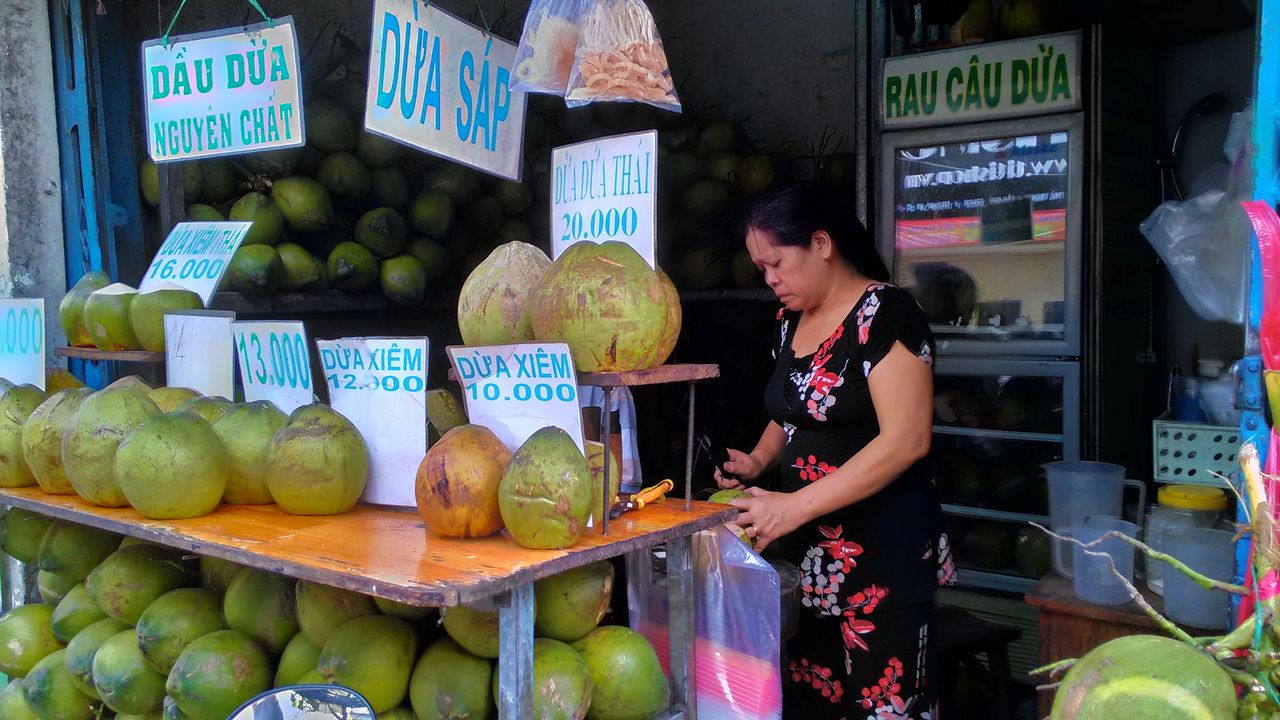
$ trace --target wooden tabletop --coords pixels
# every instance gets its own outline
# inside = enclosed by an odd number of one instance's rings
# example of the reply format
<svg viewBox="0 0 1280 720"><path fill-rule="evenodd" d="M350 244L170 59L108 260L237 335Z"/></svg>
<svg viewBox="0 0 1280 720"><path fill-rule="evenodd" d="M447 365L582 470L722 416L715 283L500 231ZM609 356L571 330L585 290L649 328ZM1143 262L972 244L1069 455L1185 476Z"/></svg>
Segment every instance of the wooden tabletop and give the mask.
<svg viewBox="0 0 1280 720"><path fill-rule="evenodd" d="M134 351L105 351L90 347L61 346L55 348L55 356L98 361L138 362L149 363L163 363L167 360L164 352L152 352L140 350Z"/></svg>
<svg viewBox="0 0 1280 720"><path fill-rule="evenodd" d="M1099 605L1083 600L1075 595L1072 580L1050 573L1037 582L1025 596L1025 603L1039 608L1107 622L1124 624L1154 629L1159 628L1145 611L1134 602L1113 606ZM1145 601L1163 615L1163 598L1148 589L1143 581L1137 581L1137 586ZM1215 631L1184 627L1194 634L1211 634Z"/></svg>
<svg viewBox="0 0 1280 720"><path fill-rule="evenodd" d="M710 528L731 520L738 511L726 505L696 502L685 512L682 502L673 499L630 512L611 522L607 538L594 529L567 550L533 550L522 548L504 534L480 539L458 540L430 536L416 511L363 506L338 516L312 517L286 515L275 506L221 506L210 515L188 520L146 520L131 508L110 509L93 506L74 495L48 495L36 487L0 490L0 504L9 505L277 573L420 606L448 606L481 600L543 577Z"/></svg>

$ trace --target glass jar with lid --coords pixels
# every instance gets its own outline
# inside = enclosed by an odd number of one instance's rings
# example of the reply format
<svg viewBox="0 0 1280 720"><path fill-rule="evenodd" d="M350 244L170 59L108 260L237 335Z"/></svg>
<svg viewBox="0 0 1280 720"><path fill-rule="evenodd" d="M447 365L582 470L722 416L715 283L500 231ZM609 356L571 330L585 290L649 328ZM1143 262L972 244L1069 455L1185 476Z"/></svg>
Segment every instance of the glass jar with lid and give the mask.
<svg viewBox="0 0 1280 720"><path fill-rule="evenodd" d="M1187 528L1214 528L1220 523L1229 504L1229 498L1223 489L1190 485L1167 485L1159 489L1157 494L1158 502L1154 511L1149 514L1146 527L1145 541L1153 550L1162 551L1164 533L1171 530ZM1148 559L1146 565L1147 585L1154 592L1163 596L1163 574L1167 569L1167 563Z"/></svg>

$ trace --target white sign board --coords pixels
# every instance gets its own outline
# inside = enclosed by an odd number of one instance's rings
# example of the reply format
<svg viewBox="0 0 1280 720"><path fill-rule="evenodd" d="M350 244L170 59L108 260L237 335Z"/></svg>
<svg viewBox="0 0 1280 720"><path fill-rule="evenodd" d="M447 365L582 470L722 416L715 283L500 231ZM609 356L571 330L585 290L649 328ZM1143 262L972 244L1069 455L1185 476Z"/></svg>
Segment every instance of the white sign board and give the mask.
<svg viewBox="0 0 1280 720"><path fill-rule="evenodd" d="M232 325L233 340L246 401L268 400L287 414L302 406L313 402L314 398L307 338L303 323L299 321L234 321Z"/></svg>
<svg viewBox="0 0 1280 720"><path fill-rule="evenodd" d="M234 398L234 352L232 338L232 324L236 316L233 312L212 311L167 312L164 317L166 364L166 386L188 388L210 397Z"/></svg>
<svg viewBox="0 0 1280 720"><path fill-rule="evenodd" d="M1082 107L1080 53L1080 35L1069 33L963 47L935 52L900 56L883 60L881 110L884 128L896 128L988 120L1075 110Z"/></svg>
<svg viewBox="0 0 1280 720"><path fill-rule="evenodd" d="M162 37L142 44L143 87L149 155L156 163L272 150L305 145L303 105L296 32L291 16L253 25L173 37L165 45Z"/></svg>
<svg viewBox="0 0 1280 720"><path fill-rule="evenodd" d="M253 223L233 221L229 222L185 222L177 224L160 247L143 277L139 292L145 293L169 282L197 293L207 307L233 257Z"/></svg>
<svg viewBox="0 0 1280 720"><path fill-rule="evenodd" d="M553 149L552 157L551 229L553 261L571 245L586 240L595 242L620 241L632 246L652 267L656 267L655 241L657 131L639 133L603 138Z"/></svg>
<svg viewBox="0 0 1280 720"><path fill-rule="evenodd" d="M469 421L489 428L513 453L533 433L547 426L555 426L565 430L585 454L575 367L567 343L525 343L523 344L463 347L455 346L446 349L457 379L463 389L463 396Z"/></svg>
<svg viewBox="0 0 1280 720"><path fill-rule="evenodd" d="M456 18L431 4L410 0L374 0L365 121L366 130L497 176L517 180L521 178L526 100L524 92L512 92L510 70L514 61L516 46Z"/></svg>
<svg viewBox="0 0 1280 720"><path fill-rule="evenodd" d="M0 304L0 377L16 385L30 384L45 390L45 319L43 299L1 299Z"/></svg>
<svg viewBox="0 0 1280 720"><path fill-rule="evenodd" d="M373 504L412 507L416 505L416 473L427 450L426 385L429 343L425 337L412 338L347 338L331 341L317 340L317 347L332 407L350 420L360 431L370 449L370 475L362 499Z"/></svg>

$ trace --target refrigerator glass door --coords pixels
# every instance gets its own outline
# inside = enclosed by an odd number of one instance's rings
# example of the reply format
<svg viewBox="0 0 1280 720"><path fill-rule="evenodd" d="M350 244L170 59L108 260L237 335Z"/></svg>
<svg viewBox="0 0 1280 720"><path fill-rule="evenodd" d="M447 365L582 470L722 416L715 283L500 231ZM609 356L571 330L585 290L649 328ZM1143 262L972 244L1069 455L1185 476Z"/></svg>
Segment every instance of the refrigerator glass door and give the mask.
<svg viewBox="0 0 1280 720"><path fill-rule="evenodd" d="M1008 122L991 123L884 134L882 187L885 191L880 221L882 250L891 258L894 282L913 291L929 319L942 353L1062 356L1078 355L1081 186L1084 175L1082 115L1075 113Z"/></svg>

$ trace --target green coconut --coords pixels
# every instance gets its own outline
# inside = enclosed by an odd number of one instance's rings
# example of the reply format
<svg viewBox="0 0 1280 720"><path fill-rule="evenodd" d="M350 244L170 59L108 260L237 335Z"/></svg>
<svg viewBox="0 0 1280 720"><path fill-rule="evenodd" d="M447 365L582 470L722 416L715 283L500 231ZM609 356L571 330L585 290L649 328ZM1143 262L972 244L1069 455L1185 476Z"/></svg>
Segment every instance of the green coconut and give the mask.
<svg viewBox="0 0 1280 720"><path fill-rule="evenodd" d="M187 569L173 550L153 545L141 544L120 549L110 555L87 576L85 583L89 596L107 615L134 625L149 605L167 592L186 585L191 579Z"/></svg>
<svg viewBox="0 0 1280 720"><path fill-rule="evenodd" d="M537 608L535 635L567 642L578 640L596 628L610 607L614 576L614 567L609 561L600 561L539 580L535 585L535 597Z"/></svg>
<svg viewBox="0 0 1280 720"><path fill-rule="evenodd" d="M410 198L409 182L404 172L398 166L376 168L371 171L372 187L372 200L379 206L393 208L400 211L405 211Z"/></svg>
<svg viewBox="0 0 1280 720"><path fill-rule="evenodd" d="M44 604L33 604L17 607L0 617L0 671L12 677L25 677L37 663L52 653L63 648L63 644L54 636L52 626L53 608Z"/></svg>
<svg viewBox="0 0 1280 720"><path fill-rule="evenodd" d="M448 195L440 191L428 189L418 194L410 204L408 216L409 224L420 234L435 240L444 240L452 226L455 212L453 202Z"/></svg>
<svg viewBox="0 0 1280 720"><path fill-rule="evenodd" d="M81 581L95 568L119 548L121 537L111 532L67 521L58 520L51 525L43 537L37 559L38 565L41 569Z"/></svg>
<svg viewBox="0 0 1280 720"><path fill-rule="evenodd" d="M165 348L164 315L169 312L178 312L204 309L204 304L199 295L194 292L171 283L167 283L162 286L136 295L129 306L129 319L135 335L144 350L155 352L163 352Z"/></svg>
<svg viewBox="0 0 1280 720"><path fill-rule="evenodd" d="M137 293L137 289L122 283L116 283L95 291L90 294L84 304L83 315L85 324L93 343L98 349L106 351L139 350L141 346L130 321L130 307Z"/></svg>
<svg viewBox="0 0 1280 720"><path fill-rule="evenodd" d="M153 416L132 432L120 446L116 458L115 469L121 488L132 506L143 516L150 519L182 519L207 515L217 507L227 487L230 474L230 462L221 440L205 420L190 411Z"/></svg>
<svg viewBox="0 0 1280 720"><path fill-rule="evenodd" d="M351 509L364 491L369 471L369 455L365 441L353 424L339 413L322 404L313 404L298 408L292 413L287 424L273 435L268 452L266 475L267 484L273 498L284 512L296 515L323 515L340 514Z"/></svg>
<svg viewBox="0 0 1280 720"><path fill-rule="evenodd" d="M430 617L434 612L434 608L428 607L419 607L379 597L375 597L374 601L376 606L381 613L411 621L419 621Z"/></svg>
<svg viewBox="0 0 1280 720"><path fill-rule="evenodd" d="M24 695L21 682L11 682L0 691L0 716L6 720L40 720L27 702Z"/></svg>
<svg viewBox="0 0 1280 720"><path fill-rule="evenodd" d="M75 490L67 477L62 456L62 439L68 426L82 403L95 392L91 388L81 387L63 390L51 396L31 413L21 430L22 455L36 482L44 492L51 494L74 494Z"/></svg>
<svg viewBox="0 0 1280 720"><path fill-rule="evenodd" d="M431 282L441 278L451 268L451 257L448 250L437 241L425 238L419 238L410 241L406 244L404 252L418 260L424 269L426 282Z"/></svg>
<svg viewBox="0 0 1280 720"><path fill-rule="evenodd" d="M454 538L485 537L500 531L503 527L499 504L499 485L512 455L492 431L482 425L468 424L448 430L428 451L418 468L416 479L416 505L430 532L435 535Z"/></svg>
<svg viewBox="0 0 1280 720"><path fill-rule="evenodd" d="M149 605L139 618L136 628L136 645L153 668L162 673L168 673L183 650L193 641L204 635L224 628L221 599L212 591L201 588L179 588L165 593Z"/></svg>
<svg viewBox="0 0 1280 720"><path fill-rule="evenodd" d="M615 242L600 244L581 242L569 247L543 276L533 291L530 311L535 338L544 341L563 341L569 344L577 369L585 372L634 370L656 366L665 361L670 349L664 341L679 327L681 315L677 303L672 308L672 295L663 286L662 278L630 246Z"/></svg>
<svg viewBox="0 0 1280 720"><path fill-rule="evenodd" d="M404 217L394 209L387 207L379 207L365 213L357 221L353 231L355 241L364 246L380 258L390 258L400 253L407 239L408 226Z"/></svg>
<svg viewBox="0 0 1280 720"><path fill-rule="evenodd" d="M55 522L52 518L30 511L14 507L6 511L0 523L0 548L7 554L23 563L36 563L39 556L41 546L48 530Z"/></svg>
<svg viewBox="0 0 1280 720"><path fill-rule="evenodd" d="M609 490L608 506L612 507L618 497L621 485L621 470L617 455L612 452L606 454L603 443L589 440L585 442L586 456L591 473L591 491L592 495L589 507L589 517L596 526L602 523L602 515L606 512L604 499L605 487L605 462L607 457L609 468L608 474Z"/></svg>
<svg viewBox="0 0 1280 720"><path fill-rule="evenodd" d="M316 645L323 647L331 635L336 629L352 619L377 614L377 608L370 597L357 593L299 579L295 590L297 618L302 632Z"/></svg>
<svg viewBox="0 0 1280 720"><path fill-rule="evenodd" d="M1183 643L1167 638L1148 635L1133 635L1109 641L1097 647L1078 660L1062 679L1053 704L1050 720L1084 720L1092 718L1123 718L1129 720L1230 720L1236 717L1236 697L1232 680L1212 658Z"/></svg>
<svg viewBox="0 0 1280 720"><path fill-rule="evenodd" d="M377 281L379 265L377 258L369 249L355 242L343 241L334 246L329 253L326 264L327 276L334 287L345 292L357 292L367 289Z"/></svg>
<svg viewBox="0 0 1280 720"><path fill-rule="evenodd" d="M470 345L511 343L532 340L534 336L531 314L531 293L551 266L551 261L542 250L530 244L517 242L500 245L472 272L463 285L459 296L457 313L459 328L464 344Z"/></svg>
<svg viewBox="0 0 1280 720"><path fill-rule="evenodd" d="M342 151L350 151L356 148L357 140L357 129L352 117L339 103L323 98L306 102L305 111L305 125L307 141L326 154Z"/></svg>
<svg viewBox="0 0 1280 720"><path fill-rule="evenodd" d="M80 690L72 680L65 658L67 650L61 649L43 658L22 681L23 694L28 706L39 718L53 720L90 720L97 715L96 701Z"/></svg>
<svg viewBox="0 0 1280 720"><path fill-rule="evenodd" d="M199 572L202 587L211 591L220 597L224 596L227 589L231 583L245 567L229 561L202 555L199 559Z"/></svg>
<svg viewBox="0 0 1280 720"><path fill-rule="evenodd" d="M643 636L629 628L618 626L601 626L570 645L583 656L590 671L592 683L592 703L587 715L591 720L643 720L668 707L670 689L653 648Z"/></svg>
<svg viewBox="0 0 1280 720"><path fill-rule="evenodd" d="M592 681L589 669L583 656L564 642L545 638L539 638L534 641L533 685L533 717L537 720L581 720L586 717L592 698ZM500 703L501 687L499 673L494 672L492 684L494 701Z"/></svg>
<svg viewBox="0 0 1280 720"><path fill-rule="evenodd" d="M90 597L84 584L80 582L68 592L57 605L51 617L50 623L55 639L65 644L71 641L77 634L90 625L107 617L106 613L99 609Z"/></svg>
<svg viewBox="0 0 1280 720"><path fill-rule="evenodd" d="M45 604L55 606L75 587L81 583L77 579L43 570L39 570L37 574L37 586L40 597Z"/></svg>
<svg viewBox="0 0 1280 720"><path fill-rule="evenodd" d="M314 179L301 176L291 176L275 181L272 187L271 200L281 213L291 229L302 233L318 232L329 227L334 217L332 200L326 187Z"/></svg>
<svg viewBox="0 0 1280 720"><path fill-rule="evenodd" d="M185 209L185 220L189 222L222 222L227 220L218 209L210 205L202 203L193 203L187 205Z"/></svg>
<svg viewBox="0 0 1280 720"><path fill-rule="evenodd" d="M292 243L281 243L275 247L284 267L281 290L292 291L324 288L327 282L327 271L324 262L299 245Z"/></svg>
<svg viewBox="0 0 1280 720"><path fill-rule="evenodd" d="M479 718L487 718L495 711L491 690L493 666L490 661L470 655L451 639L446 638L437 641L426 650L416 664L411 678L409 694L414 711L421 720Z"/></svg>
<svg viewBox="0 0 1280 720"><path fill-rule="evenodd" d="M166 690L179 710L191 720L226 720L241 704L271 687L272 669L270 660L260 647L248 636L234 630L220 630L203 636L191 643L181 654L167 677Z"/></svg>
<svg viewBox="0 0 1280 720"><path fill-rule="evenodd" d="M356 147L356 154L365 164L372 168L382 168L395 164L404 156L405 146L396 141L365 131L359 134Z"/></svg>
<svg viewBox="0 0 1280 720"><path fill-rule="evenodd" d="M439 388L428 391L426 400L428 421L430 427L438 436L442 436L456 427L467 424L468 420L461 403L453 393L446 388Z"/></svg>
<svg viewBox="0 0 1280 720"><path fill-rule="evenodd" d="M410 678L417 653L417 643L415 629L405 620L383 615L369 615L351 620L336 629L323 646L316 668L327 683L350 688L364 696L377 714L398 707L408 695Z"/></svg>
<svg viewBox="0 0 1280 720"><path fill-rule="evenodd" d="M149 391L148 396L157 406L161 412L167 413L176 411L182 404L194 398L200 397L200 393L187 388L175 387L162 387Z"/></svg>
<svg viewBox="0 0 1280 720"><path fill-rule="evenodd" d="M0 397L0 487L10 488L27 487L36 484L33 473L25 459L22 443L23 425L47 398L44 392L33 385L18 385L6 389Z"/></svg>
<svg viewBox="0 0 1280 720"><path fill-rule="evenodd" d="M228 627L256 640L273 656L281 654L289 642L300 630L296 615L295 582L288 578L252 568L244 568L232 581L226 591L223 601L223 614Z"/></svg>
<svg viewBox="0 0 1280 720"><path fill-rule="evenodd" d="M221 440L228 456L230 471L223 501L230 504L270 504L273 500L267 485L265 474L267 455L272 435L287 423L288 417L267 400L233 405L211 428Z"/></svg>
<svg viewBox="0 0 1280 720"><path fill-rule="evenodd" d="M198 396L185 401L174 410L173 414L191 413L197 415L211 425L221 418L234 405L231 401L223 397L217 396Z"/></svg>
<svg viewBox="0 0 1280 720"><path fill-rule="evenodd" d="M229 219L233 221L252 222L251 226L241 245L261 244L276 245L280 241L284 226L284 216L268 196L258 192L250 192L240 198L230 209Z"/></svg>
<svg viewBox="0 0 1280 720"><path fill-rule="evenodd" d="M103 702L115 712L139 714L161 710L163 700L165 696L165 677L149 663L140 650L133 630L127 629L104 641L95 654L92 664L94 686Z"/></svg>
<svg viewBox="0 0 1280 720"><path fill-rule="evenodd" d="M322 648L314 643L304 634L300 632L293 637L289 642L280 658L276 671L273 687L280 687L299 683L301 678L311 672L315 672Z"/></svg>
<svg viewBox="0 0 1280 720"><path fill-rule="evenodd" d="M489 611L479 610L463 605L442 609L442 625L449 636L468 652L479 657L494 659L498 658L500 641L499 611L495 610Z"/></svg>
<svg viewBox="0 0 1280 720"><path fill-rule="evenodd" d="M95 270L83 274L62 299L59 305L58 315L60 324L70 345L83 347L95 345L93 339L85 323L84 306L89 296L94 292L111 285L110 277L103 271Z"/></svg>
<svg viewBox="0 0 1280 720"><path fill-rule="evenodd" d="M504 523L512 538L523 547L538 549L552 549L569 547L579 540L589 515L592 495L590 470L584 455L565 431L549 425L532 434L512 457L499 487L499 506Z"/></svg>
<svg viewBox="0 0 1280 720"><path fill-rule="evenodd" d="M122 507L129 504L114 472L115 456L121 442L135 429L149 418L160 413L159 408L147 396L146 392L138 388L124 386L107 388L91 395L83 401L64 434L62 448L64 468L71 485L82 498L93 504L108 507Z"/></svg>
<svg viewBox="0 0 1280 720"><path fill-rule="evenodd" d="M85 628L67 645L65 658L72 682L81 692L94 699L100 699L93 681L92 664L95 656L103 643L120 633L130 629L129 625L109 616Z"/></svg>
<svg viewBox="0 0 1280 720"><path fill-rule="evenodd" d="M370 192L372 185L372 178L370 172L358 158L348 152L336 152L326 157L321 163L316 172L316 178L334 197L351 201L359 200Z"/></svg>
<svg viewBox="0 0 1280 720"><path fill-rule="evenodd" d="M285 270L283 261L275 247L267 245L246 245L237 249L231 260L223 282L229 289L248 295L270 295L280 288L285 278Z"/></svg>

